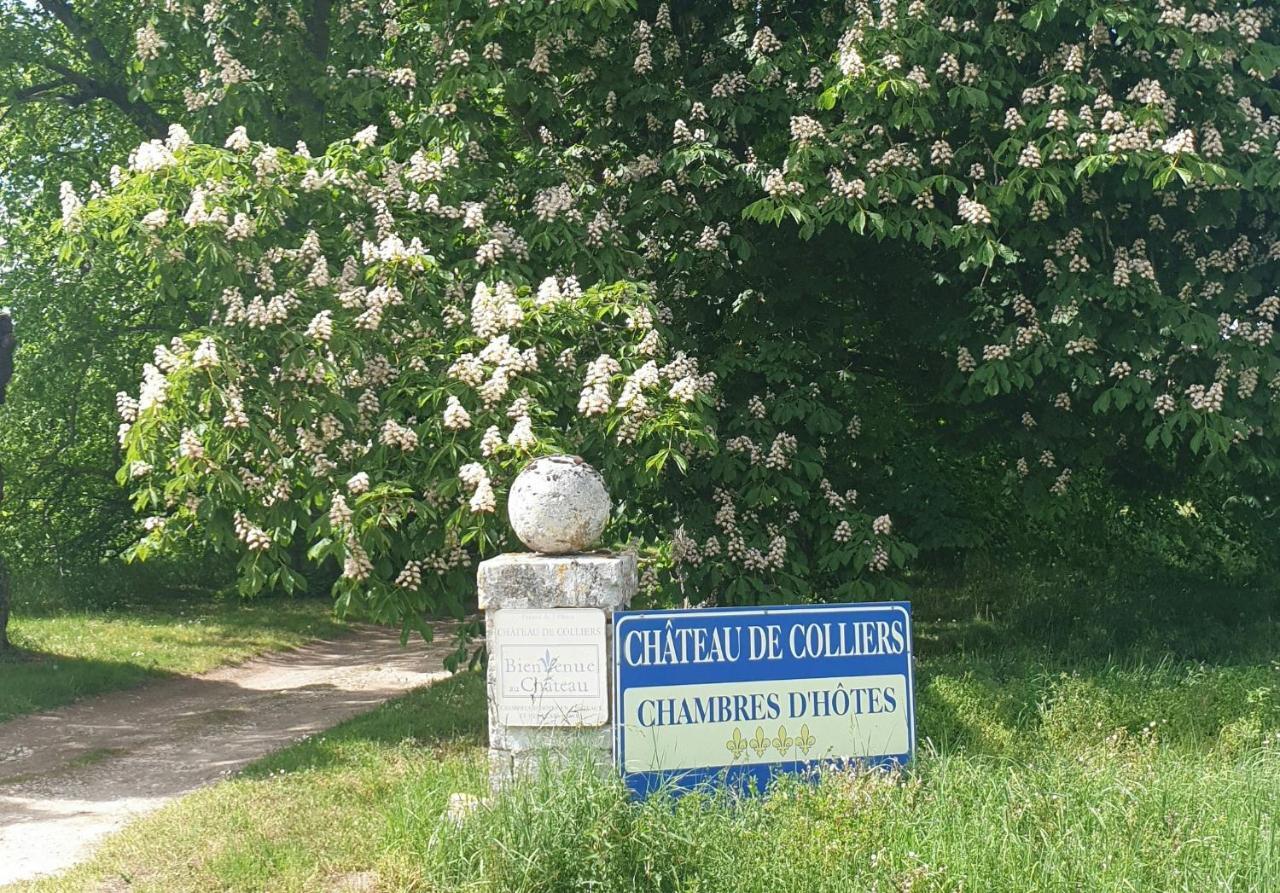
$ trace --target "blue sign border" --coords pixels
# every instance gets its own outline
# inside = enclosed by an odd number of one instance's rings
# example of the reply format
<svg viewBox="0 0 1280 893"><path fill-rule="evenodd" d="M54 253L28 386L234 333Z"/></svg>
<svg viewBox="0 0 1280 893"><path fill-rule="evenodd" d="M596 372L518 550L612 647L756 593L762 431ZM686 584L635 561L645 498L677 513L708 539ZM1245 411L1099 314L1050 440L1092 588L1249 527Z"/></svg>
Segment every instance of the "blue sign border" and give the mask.
<svg viewBox="0 0 1280 893"><path fill-rule="evenodd" d="M863 603L769 606L755 608L735 607L615 612L613 616L613 736L615 765L634 796L644 797L662 789L683 792L710 785L729 787L735 789L764 791L779 774L815 774L820 768L848 763L864 767L894 768L904 765L913 758L916 747L913 626L910 602L868 602ZM900 611L906 623L906 652L902 655L893 655L894 660L905 660L907 684L906 708L908 720L909 748L906 753L859 758L844 761L827 759L742 765L727 765L653 772L626 773L625 769L624 692L622 685L622 637L628 621L672 620L723 617L766 618L793 615L814 615L819 618L832 613L882 613L888 611ZM742 681L819 678L829 673L783 673L760 676L745 671L752 665L744 662L732 677ZM792 668L812 663L818 670L834 660L869 660L868 656L843 658L821 658L803 662L791 661Z"/></svg>

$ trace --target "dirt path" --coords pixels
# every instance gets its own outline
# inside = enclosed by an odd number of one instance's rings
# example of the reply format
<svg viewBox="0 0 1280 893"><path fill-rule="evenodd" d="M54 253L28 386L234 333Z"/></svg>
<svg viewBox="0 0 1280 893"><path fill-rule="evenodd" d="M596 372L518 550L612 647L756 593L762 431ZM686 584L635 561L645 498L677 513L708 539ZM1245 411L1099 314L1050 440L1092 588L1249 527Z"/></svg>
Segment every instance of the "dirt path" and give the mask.
<svg viewBox="0 0 1280 893"><path fill-rule="evenodd" d="M0 725L0 885L64 869L87 857L99 839L131 820L199 787L214 782L266 754L369 709L390 697L446 676L441 663L453 640L451 628L438 628L435 643L424 646L420 639L402 650L397 630L359 626L352 635L265 656L195 677L160 682L136 689L109 694L53 711L19 718Z"/></svg>

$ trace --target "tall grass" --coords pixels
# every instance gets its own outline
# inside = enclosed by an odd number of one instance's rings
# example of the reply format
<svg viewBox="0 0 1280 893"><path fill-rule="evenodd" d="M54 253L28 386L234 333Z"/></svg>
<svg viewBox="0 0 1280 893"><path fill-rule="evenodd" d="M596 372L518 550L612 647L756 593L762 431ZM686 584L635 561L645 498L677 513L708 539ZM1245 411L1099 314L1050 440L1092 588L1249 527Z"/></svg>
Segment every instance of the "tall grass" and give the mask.
<svg viewBox="0 0 1280 893"><path fill-rule="evenodd" d="M931 755L906 775L832 775L816 786L793 781L777 784L768 798L741 798L723 794L630 804L615 781L584 772L546 775L485 807L457 829L441 829L438 817L424 825L396 822L397 845L412 853L421 868L398 879L392 886L503 891L602 890L734 891L740 893L796 891L905 890L1258 890L1280 890L1280 843L1273 832L1280 778L1278 755L1255 753L1212 767L1153 745L1127 744L1090 752L1048 755L1030 763Z"/></svg>

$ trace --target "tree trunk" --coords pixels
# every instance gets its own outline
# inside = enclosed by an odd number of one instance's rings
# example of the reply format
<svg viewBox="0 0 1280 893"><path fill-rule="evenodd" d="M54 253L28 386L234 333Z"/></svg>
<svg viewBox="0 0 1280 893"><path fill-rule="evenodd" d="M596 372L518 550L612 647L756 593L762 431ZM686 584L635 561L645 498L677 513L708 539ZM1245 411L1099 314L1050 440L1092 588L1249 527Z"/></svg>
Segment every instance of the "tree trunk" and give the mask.
<svg viewBox="0 0 1280 893"><path fill-rule="evenodd" d="M11 599L9 570L2 551L0 553L0 653L7 651L10 646L7 630L10 612L10 605ZM4 486L5 482L4 469L0 464L0 503L4 498Z"/></svg>

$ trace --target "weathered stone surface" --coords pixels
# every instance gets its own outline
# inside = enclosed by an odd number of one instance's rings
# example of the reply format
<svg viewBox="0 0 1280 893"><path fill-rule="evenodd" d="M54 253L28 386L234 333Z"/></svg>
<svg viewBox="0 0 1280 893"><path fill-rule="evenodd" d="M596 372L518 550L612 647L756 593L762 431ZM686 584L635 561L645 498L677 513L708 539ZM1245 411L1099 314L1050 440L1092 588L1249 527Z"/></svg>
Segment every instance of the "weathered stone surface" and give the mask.
<svg viewBox="0 0 1280 893"><path fill-rule="evenodd" d="M603 751L608 757L612 747L612 727L608 725L592 728L556 728L506 726L491 722L489 744L491 749L505 752L512 755L547 749L565 753L580 751L592 752Z"/></svg>
<svg viewBox="0 0 1280 893"><path fill-rule="evenodd" d="M480 607L486 611L486 634L489 641L496 641L495 623L499 612L506 608L599 607L609 615L628 606L638 586L636 559L633 554L615 555L601 553L592 555L548 556L525 554L506 554L481 563L478 574ZM572 741L574 735L605 748L607 757L611 742L608 726L574 730L532 727L510 727L500 721L497 704L498 668L492 659L488 667L490 747L499 765L512 752L523 752L557 742ZM611 659L612 624L608 628L606 667Z"/></svg>
<svg viewBox="0 0 1280 893"><path fill-rule="evenodd" d="M514 778L514 758L510 752L489 748L488 755L490 789L497 792Z"/></svg>
<svg viewBox="0 0 1280 893"><path fill-rule="evenodd" d="M629 554L542 555L525 553L503 555L481 563L478 573L480 607L486 611L486 632L490 643L497 641L496 619L503 609L588 607L603 609L606 615L627 608L638 587L636 556ZM492 657L488 665L489 708L490 780L494 790L537 771L542 764L563 765L580 762L584 755L607 771L612 764L612 733L607 721L600 726L579 728L519 726L503 724L496 693L499 685L498 667ZM611 666L612 623L607 625L605 667Z"/></svg>
<svg viewBox="0 0 1280 893"><path fill-rule="evenodd" d="M612 771L612 749L591 750L580 748L570 750L542 748L538 749L511 754L511 777L516 779L536 774L544 765L558 770L568 767L578 767L584 764L594 764L601 774Z"/></svg>
<svg viewBox="0 0 1280 893"><path fill-rule="evenodd" d="M520 473L513 484L508 499L508 514L513 530L524 545L537 553L560 554L586 551L597 543L609 517L611 503L604 481L597 471L578 457L554 456L536 459Z"/></svg>
<svg viewBox="0 0 1280 893"><path fill-rule="evenodd" d="M500 750L494 747L489 747L489 788L498 791L508 784L538 774L541 769L594 764L603 774L613 769L613 738L607 734L603 734L598 741L539 741L536 745L516 751Z"/></svg>
<svg viewBox="0 0 1280 893"><path fill-rule="evenodd" d="M479 608L487 611L499 608L601 607L607 612L624 609L638 589L637 557L630 553L618 555L603 553L579 555L553 556L511 552L482 562L478 570Z"/></svg>
<svg viewBox="0 0 1280 893"><path fill-rule="evenodd" d="M467 793L452 793L449 798L446 811L446 819L456 825L462 825L470 815L480 808L483 801L474 795Z"/></svg>

